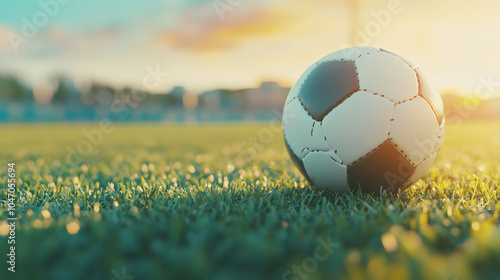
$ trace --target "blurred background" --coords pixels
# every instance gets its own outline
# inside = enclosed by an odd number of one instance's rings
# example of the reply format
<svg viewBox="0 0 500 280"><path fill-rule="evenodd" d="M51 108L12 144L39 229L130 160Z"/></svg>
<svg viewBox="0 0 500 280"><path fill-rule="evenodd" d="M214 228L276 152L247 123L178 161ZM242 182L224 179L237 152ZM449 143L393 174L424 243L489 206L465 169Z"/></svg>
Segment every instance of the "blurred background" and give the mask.
<svg viewBox="0 0 500 280"><path fill-rule="evenodd" d="M338 0L334 1L262 0L91 0L85 1L63 0L43 0L39 1L3 1L0 5L0 122L24 122L99 121L105 118L120 121L191 122L264 121L278 117L289 89L308 66L326 54L351 45L371 45L394 51L421 67L443 96L447 119L500 119L500 56L497 52L500 48L500 26L497 14L500 9L500 2L493 0L476 1L454 0L433 1L427 0Z"/></svg>

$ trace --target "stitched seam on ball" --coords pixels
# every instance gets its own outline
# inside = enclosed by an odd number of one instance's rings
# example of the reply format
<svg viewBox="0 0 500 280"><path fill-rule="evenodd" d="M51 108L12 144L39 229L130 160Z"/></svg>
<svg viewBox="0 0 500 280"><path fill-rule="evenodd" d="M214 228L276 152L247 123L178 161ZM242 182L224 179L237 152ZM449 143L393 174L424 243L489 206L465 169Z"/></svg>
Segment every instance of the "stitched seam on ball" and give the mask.
<svg viewBox="0 0 500 280"><path fill-rule="evenodd" d="M342 58L343 59L335 59L327 60L319 62L316 62L316 66L329 62L338 61L351 61L350 59L346 60ZM299 88L299 92L296 97L298 97L298 95L302 90L303 86L310 76L313 71L311 71L300 85ZM354 65L354 63L356 62L352 61ZM358 84L359 86L359 83Z"/></svg>
<svg viewBox="0 0 500 280"><path fill-rule="evenodd" d="M400 56L396 54L386 50L380 49L380 52L383 52L393 56L397 58L407 65L413 70L418 69L418 66L411 65L407 60Z"/></svg>
<svg viewBox="0 0 500 280"><path fill-rule="evenodd" d="M302 160L309 154L311 150L310 149L306 147L309 151L309 152L305 154L302 158L298 155L296 153L293 149L291 145L290 145L288 140L287 139L285 132L283 135L284 140L292 152L298 159Z"/></svg>
<svg viewBox="0 0 500 280"><path fill-rule="evenodd" d="M388 138L390 139L387 139L375 148L369 152L364 156L355 161L349 165L347 166L352 166L368 157L369 156L374 152L380 148L383 145L392 140L392 138Z"/></svg>
<svg viewBox="0 0 500 280"><path fill-rule="evenodd" d="M394 106L410 101L416 98L420 95L421 87L421 85L419 77L416 71L411 66L410 69L412 69L413 74L414 73L416 81L417 81L417 94L414 96L408 99L401 101L400 101L397 103L396 103L393 101L395 104ZM404 63L408 65L405 61L402 60Z"/></svg>
<svg viewBox="0 0 500 280"><path fill-rule="evenodd" d="M360 90L360 91L364 91L380 97L385 99L393 103L394 105L395 103L395 101L389 98L382 94L379 94L375 92L375 93L365 88L361 89Z"/></svg>
<svg viewBox="0 0 500 280"><path fill-rule="evenodd" d="M411 101L419 96L420 94L415 95L408 99L402 100L403 101L396 102L393 100L382 94L377 93L373 93L373 92L365 88L358 90L360 91L364 91L380 97L385 99L393 103L394 105L394 106Z"/></svg>
<svg viewBox="0 0 500 280"><path fill-rule="evenodd" d="M304 110L311 118L313 121L317 121L316 120L310 113L306 107L303 102L300 98L301 97L298 97L299 103L300 101L301 106Z"/></svg>
<svg viewBox="0 0 500 280"><path fill-rule="evenodd" d="M416 95L408 99L400 101L396 103L394 103L395 105L393 106L397 106L397 105L405 103L413 100L419 96L419 94Z"/></svg>
<svg viewBox="0 0 500 280"><path fill-rule="evenodd" d="M388 132L387 136L388 134L388 139L389 137L392 141L392 138L390 138L391 134L391 129L392 125L395 120L394 115L394 108L392 108L391 111L391 116L389 120L389 125Z"/></svg>
<svg viewBox="0 0 500 280"><path fill-rule="evenodd" d="M418 165L422 164L425 160L426 160L438 154L440 149L440 148L435 152L430 155L431 156L426 157L421 161L423 162Z"/></svg>
<svg viewBox="0 0 500 280"><path fill-rule="evenodd" d="M408 156L407 153L402 149L400 150L398 150L408 161L413 167L416 167L416 164L409 158L409 154ZM398 147L396 146L398 145L394 144L396 148Z"/></svg>
<svg viewBox="0 0 500 280"><path fill-rule="evenodd" d="M321 131L323 134L327 148L329 148L329 150L315 149L311 149L307 147L303 149L303 150L307 148L310 151L306 155L310 153L310 152L321 151L326 151L333 150L328 144L327 140L326 142L326 137L323 130L322 125L322 123L314 120L313 125L312 123L311 133L311 137L313 137L313 134L316 122L317 124L318 122L321 127ZM304 157L305 159L305 156Z"/></svg>
<svg viewBox="0 0 500 280"><path fill-rule="evenodd" d="M307 108L303 102L300 98L301 97L298 98L302 106L308 115L315 121L322 122L325 116L337 107L339 106L352 96L355 93L359 91L359 86L358 88L348 93L343 97L325 110L325 114L324 112L319 118L319 120L312 116Z"/></svg>
<svg viewBox="0 0 500 280"><path fill-rule="evenodd" d="M418 75L415 70L419 68L418 67L414 67L408 63L400 57L399 56L384 50L380 49L379 49L375 52L383 52L395 57L402 61L405 64L414 72L417 82L417 95L405 100L403 100L397 103L393 100L389 98L382 94L374 93L373 94L384 98L392 102L396 105L410 101L417 97L420 93L420 82L418 78ZM372 52L369 52L365 54L360 54L356 59L357 59L364 55L368 55ZM372 93L372 92L367 89L361 89L360 87L360 91L366 91ZM356 72L357 76L360 77L359 76L356 70ZM358 79L358 86L359 84L359 78ZM355 59L354 63L356 63ZM357 71L357 66L356 69Z"/></svg>
<svg viewBox="0 0 500 280"><path fill-rule="evenodd" d="M368 90L369 89L362 89L358 90L361 91L366 92L371 94L382 98L389 101L394 104L396 103L392 100L386 97L384 96L386 95L383 95L376 93L373 92Z"/></svg>
<svg viewBox="0 0 500 280"><path fill-rule="evenodd" d="M368 55L372 53L372 51L365 53L361 53L358 57L353 60L355 60L359 58L364 55ZM379 49L374 52L380 52L380 49Z"/></svg>
<svg viewBox="0 0 500 280"><path fill-rule="evenodd" d="M437 151L433 153L429 156L423 159L421 163L417 166L414 168L417 168L426 160L438 154L441 148L441 146ZM410 179L409 177L404 183L403 185L405 185L409 183ZM405 189L411 186L411 185L408 186L404 188Z"/></svg>
<svg viewBox="0 0 500 280"><path fill-rule="evenodd" d="M339 106L352 96L354 93L359 92L359 87L349 92L331 106L326 109L324 114L321 117L320 123L321 122L322 122L324 118L329 113Z"/></svg>
<svg viewBox="0 0 500 280"><path fill-rule="evenodd" d="M288 105L293 102L294 99L298 98L298 96L296 96L294 97L287 102L286 103L285 105Z"/></svg>
<svg viewBox="0 0 500 280"><path fill-rule="evenodd" d="M360 84L359 77L358 68L356 64L356 63L355 59L353 62L355 69L356 77L357 81L358 89L360 89ZM359 58L361 55L358 57Z"/></svg>
<svg viewBox="0 0 500 280"><path fill-rule="evenodd" d="M309 182L312 183L312 181L307 173L307 170L306 172L305 167L303 162L303 158L300 158L297 156L295 152L289 144L286 138L286 136L287 135L283 134L283 138L290 151L298 158L299 158L302 163L302 166L303 164L305 175L304 173L303 175L301 170L299 170L299 174L300 174L305 178L305 182ZM298 167L297 169L299 169Z"/></svg>
<svg viewBox="0 0 500 280"><path fill-rule="evenodd" d="M341 58L343 59L336 59L326 60L321 62L317 62L315 66L329 62L338 61L348 61L352 62L355 67L355 70L357 82L358 87L354 90L350 92L349 92L342 98L326 109L324 114L321 115L318 120L311 115L303 102L300 98L299 95L302 90L303 86L310 76L310 74L306 77L301 85L300 84L299 92L296 97L300 100L302 106L309 116L314 120L320 122L322 122L325 116L335 108L337 107L350 97L356 92L360 90L359 83L359 75L357 71L357 67L354 60L349 59L345 59Z"/></svg>
<svg viewBox="0 0 500 280"><path fill-rule="evenodd" d="M348 166L344 164L344 160L340 157L341 156L337 154L337 152L338 150L335 149L328 143L326 134L324 132L322 122L320 122L321 129L323 133L324 137L324 139L327 145L330 149L332 151L334 151L335 155L336 153L338 157L342 162L341 164L340 162L341 165L346 166Z"/></svg>
<svg viewBox="0 0 500 280"><path fill-rule="evenodd" d="M375 96L378 96L387 100L389 100L388 98L384 98L384 96L382 95L376 94L378 93L373 93L365 89L361 90L358 91L362 91L373 95ZM389 137L391 133L390 130L390 125L391 125L389 122L389 130L388 135ZM396 119L392 118L388 121L392 122ZM393 109L391 112L391 118L393 115ZM393 101L392 103L394 104Z"/></svg>
<svg viewBox="0 0 500 280"><path fill-rule="evenodd" d="M429 106L433 112L439 125L441 126L442 122L443 124L445 120L444 116L444 112L443 114L441 124L439 124L438 115L435 108L431 103L425 96L420 93L419 92L418 96L422 97L424 100Z"/></svg>
<svg viewBox="0 0 500 280"><path fill-rule="evenodd" d="M359 80L359 75L355 61L353 60L348 59L348 60L341 59L341 61L351 61L355 67L355 71L357 83L357 88L349 92L327 109L323 115L322 114L320 122L322 123L323 120L325 116L329 113L335 108L339 106L352 96L356 92L360 91ZM334 59L330 61L340 61L335 59ZM305 107L304 103L303 106Z"/></svg>
<svg viewBox="0 0 500 280"><path fill-rule="evenodd" d="M437 153L438 153L441 147L442 146L440 146L437 151L426 157L420 162L420 164L417 164L412 161L409 157L410 156L407 156L405 151L404 150L400 150L400 151L410 163L411 164L413 165L411 166L417 167L425 161L426 160L433 156ZM437 137L440 138L442 137Z"/></svg>
<svg viewBox="0 0 500 280"><path fill-rule="evenodd" d="M304 147L301 151L302 154L307 148L307 151L302 157L298 155L297 154L293 149L291 145L290 145L288 140L287 139L285 132L283 135L286 143L290 148L296 157L300 159L301 160L303 160L309 153L317 151L329 151L327 150L315 149L311 149L308 147ZM330 146L329 147L328 142L325 141L328 147L332 150Z"/></svg>
<svg viewBox="0 0 500 280"><path fill-rule="evenodd" d="M343 58L339 59L332 59L319 62L316 63L317 66L321 64L323 64L328 62L339 61L352 61L349 59L346 60Z"/></svg>
<svg viewBox="0 0 500 280"><path fill-rule="evenodd" d="M323 151L325 150L310 150L310 152L306 155L312 154L310 153L325 152L330 152L330 151L336 154L342 162L339 162L332 157L328 157L331 159L336 163L339 165L344 166L342 167L347 167L343 162L343 161L340 157L336 152L338 150L332 151L334 150Z"/></svg>
<svg viewBox="0 0 500 280"><path fill-rule="evenodd" d="M365 88L359 90L361 91L365 91L381 97L386 99L387 100L391 101L394 105L394 106L411 101L416 98L420 95L420 83L418 77L418 75L416 75L417 85L417 94L408 99L403 100L396 103L395 101L389 98L382 94L374 93ZM359 85L359 81L358 79L358 83ZM416 73L413 69L412 70Z"/></svg>

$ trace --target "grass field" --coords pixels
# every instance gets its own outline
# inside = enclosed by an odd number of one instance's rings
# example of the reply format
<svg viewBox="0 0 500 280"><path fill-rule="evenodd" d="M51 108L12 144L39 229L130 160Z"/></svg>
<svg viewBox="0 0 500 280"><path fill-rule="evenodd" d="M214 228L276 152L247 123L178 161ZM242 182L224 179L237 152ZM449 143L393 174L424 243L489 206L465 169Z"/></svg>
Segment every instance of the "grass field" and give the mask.
<svg viewBox="0 0 500 280"><path fill-rule="evenodd" d="M291 163L284 147L281 132L275 132L266 124L188 126L135 124L117 126L113 132L103 135L102 142L91 146L92 151L77 164L66 164L67 148L76 149L85 137L81 131L95 129L98 125L1 125L0 152L0 200L0 279L237 279L484 279L500 279L500 122L476 123L449 124L445 141L436 163L422 180L399 196L384 194L379 197L356 194L332 195L313 190ZM7 194L7 164L15 160L17 179L16 273L7 271Z"/></svg>

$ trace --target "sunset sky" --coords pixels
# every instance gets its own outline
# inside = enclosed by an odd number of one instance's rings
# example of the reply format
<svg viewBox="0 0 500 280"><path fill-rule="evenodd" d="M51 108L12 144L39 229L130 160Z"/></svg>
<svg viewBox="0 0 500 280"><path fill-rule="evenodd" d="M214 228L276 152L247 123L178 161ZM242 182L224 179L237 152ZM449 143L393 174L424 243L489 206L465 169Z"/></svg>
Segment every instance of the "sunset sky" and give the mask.
<svg viewBox="0 0 500 280"><path fill-rule="evenodd" d="M194 93L217 88L238 88L258 86L262 81L275 80L286 86L291 86L307 67L319 58L350 43L351 25L351 0L328 1L324 0L303 1L295 0L243 0L221 16L215 6L239 2L224 0L217 1L191 0L92 0L85 1L65 0L67 4L48 5L53 13L44 24L44 8L36 1L3 1L0 5L0 72L14 74L33 86L49 81L61 73L73 79L79 85L91 81L106 83L116 86L140 86L147 66L171 73L163 82L159 91L168 90L178 84ZM481 78L491 77L500 83L500 19L497 14L500 9L500 1L494 0L475 1L455 0L432 1L428 0L360 0L358 31L378 25L379 29L372 29L364 39L370 45L384 48L400 54L421 67L439 88L472 88L479 84ZM17 52L11 41L14 35L21 36L31 22L39 30L20 44ZM389 20L378 23L375 18L382 10L391 15ZM54 0L41 0L40 3L59 3ZM397 13L391 13L391 7L397 7Z"/></svg>

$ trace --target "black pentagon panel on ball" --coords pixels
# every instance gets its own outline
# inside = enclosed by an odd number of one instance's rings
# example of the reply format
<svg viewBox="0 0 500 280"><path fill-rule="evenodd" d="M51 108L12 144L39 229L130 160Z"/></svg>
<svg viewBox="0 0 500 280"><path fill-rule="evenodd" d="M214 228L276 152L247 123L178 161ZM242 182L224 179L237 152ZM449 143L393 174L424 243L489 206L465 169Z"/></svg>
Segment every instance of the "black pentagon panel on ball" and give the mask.
<svg viewBox="0 0 500 280"><path fill-rule="evenodd" d="M329 61L321 64L316 67L305 80L298 94L299 98L306 109L315 120L320 121L324 118L324 116L349 96L360 88L354 62L350 61Z"/></svg>
<svg viewBox="0 0 500 280"><path fill-rule="evenodd" d="M301 159L297 157L293 151L292 150L285 138L284 140L286 145L287 151L294 164L306 178L310 183L311 181L306 171L303 163Z"/></svg>
<svg viewBox="0 0 500 280"><path fill-rule="evenodd" d="M386 190L393 192L397 192L399 188L403 188L408 179L413 175L415 168L389 139L374 151L364 158L350 165L347 170L349 187L354 190L360 190L364 193L378 193L381 187Z"/></svg>
<svg viewBox="0 0 500 280"><path fill-rule="evenodd" d="M428 102L437 118L439 125L443 123L444 118L444 114L443 109L441 98L437 92L432 90L428 82L423 74L420 69L415 69L419 84L419 95L421 96Z"/></svg>

